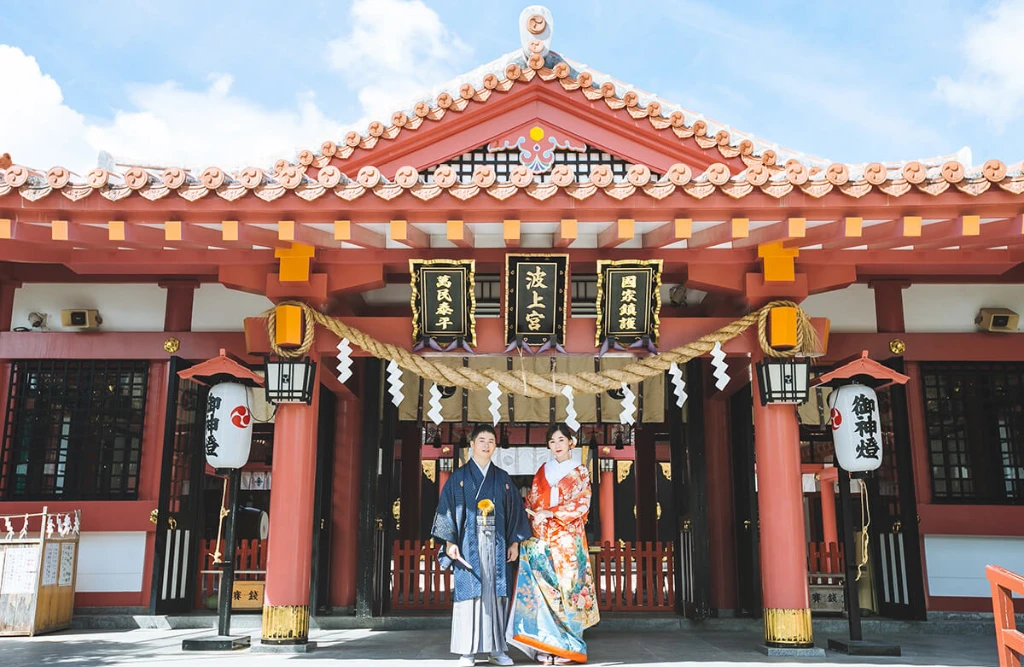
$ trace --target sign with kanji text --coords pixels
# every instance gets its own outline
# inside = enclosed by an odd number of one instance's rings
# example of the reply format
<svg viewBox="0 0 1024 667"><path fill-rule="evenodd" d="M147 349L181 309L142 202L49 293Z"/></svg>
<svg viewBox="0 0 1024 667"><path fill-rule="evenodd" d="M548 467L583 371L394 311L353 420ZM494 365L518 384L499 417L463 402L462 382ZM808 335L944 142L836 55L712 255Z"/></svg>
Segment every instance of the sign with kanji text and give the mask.
<svg viewBox="0 0 1024 667"><path fill-rule="evenodd" d="M882 436L877 397L874 390L858 383L839 386L830 396L830 419L837 461L842 468L850 472L872 471L878 468L882 462Z"/></svg>
<svg viewBox="0 0 1024 667"><path fill-rule="evenodd" d="M630 260L620 261L598 260L597 265L597 321L596 344L601 345L607 341L614 346L629 346L643 340L656 345L659 332L659 316L661 305L660 290L661 286L662 260Z"/></svg>
<svg viewBox="0 0 1024 667"><path fill-rule="evenodd" d="M233 585L231 607L234 610L253 609L261 609L263 605L265 584L265 581L234 581Z"/></svg>
<svg viewBox="0 0 1024 667"><path fill-rule="evenodd" d="M410 263L413 321L413 338L416 343L430 341L438 345L448 345L458 341L474 345L475 333L475 260L420 260L412 259Z"/></svg>
<svg viewBox="0 0 1024 667"><path fill-rule="evenodd" d="M506 293L505 314L506 344L523 343L529 345L549 345L561 348L565 341L565 328L568 299L568 255L506 255Z"/></svg>

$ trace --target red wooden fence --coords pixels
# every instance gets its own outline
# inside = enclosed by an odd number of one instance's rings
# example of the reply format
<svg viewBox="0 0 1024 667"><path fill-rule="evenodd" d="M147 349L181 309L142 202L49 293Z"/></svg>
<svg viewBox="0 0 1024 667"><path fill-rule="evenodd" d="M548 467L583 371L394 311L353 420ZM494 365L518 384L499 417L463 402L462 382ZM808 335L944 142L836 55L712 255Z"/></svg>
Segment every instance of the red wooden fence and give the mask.
<svg viewBox="0 0 1024 667"><path fill-rule="evenodd" d="M843 574L845 565L842 546L834 542L810 542L808 546L808 569L811 574Z"/></svg>
<svg viewBox="0 0 1024 667"><path fill-rule="evenodd" d="M236 581L265 581L268 542L256 539L251 540L239 540L236 545L235 559ZM214 568L212 554L216 549L216 540L205 540L200 543L198 574L196 590L196 608L204 608L204 599L214 594L217 589L221 571ZM223 541L221 545L222 551L224 547Z"/></svg>
<svg viewBox="0 0 1024 667"><path fill-rule="evenodd" d="M592 558L599 609L611 611L673 611L676 603L674 550L671 543L604 544ZM452 605L453 583L451 571L441 572L437 559L437 547L428 542L404 540L395 542L393 547L391 611L450 609Z"/></svg>
<svg viewBox="0 0 1024 667"><path fill-rule="evenodd" d="M1024 654L1024 633L1016 629L1016 621L1014 613L1013 594L1024 596L1024 577L997 566L988 565L986 569L986 575L991 585L998 654L1001 667L1021 667L1021 659Z"/></svg>

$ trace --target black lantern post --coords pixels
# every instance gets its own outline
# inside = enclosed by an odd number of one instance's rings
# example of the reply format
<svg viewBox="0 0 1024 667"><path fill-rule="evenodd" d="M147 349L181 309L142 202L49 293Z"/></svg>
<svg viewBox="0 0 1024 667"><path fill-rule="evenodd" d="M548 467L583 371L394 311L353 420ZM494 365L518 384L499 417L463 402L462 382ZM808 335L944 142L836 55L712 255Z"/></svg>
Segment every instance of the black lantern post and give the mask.
<svg viewBox="0 0 1024 667"><path fill-rule="evenodd" d="M290 359L266 360L265 378L266 401L271 404L288 403L304 403L309 405L312 401L316 372L316 362L308 358Z"/></svg>
<svg viewBox="0 0 1024 667"><path fill-rule="evenodd" d="M806 358L776 358L766 357L763 361L757 363L757 373L762 405L775 404L801 404L807 401L809 394L810 359Z"/></svg>

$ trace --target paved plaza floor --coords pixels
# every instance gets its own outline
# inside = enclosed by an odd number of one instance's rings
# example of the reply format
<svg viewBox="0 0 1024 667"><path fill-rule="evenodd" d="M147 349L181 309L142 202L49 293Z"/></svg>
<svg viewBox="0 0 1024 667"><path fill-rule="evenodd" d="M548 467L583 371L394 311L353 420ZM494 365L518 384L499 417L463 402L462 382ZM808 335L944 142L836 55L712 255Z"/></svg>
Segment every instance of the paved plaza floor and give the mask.
<svg viewBox="0 0 1024 667"><path fill-rule="evenodd" d="M245 649L230 654L181 652L182 639L213 635L210 630L135 630L117 631L73 630L32 638L0 637L0 667L17 667L44 665L83 667L114 665L232 665L238 667L270 667L301 663L356 667L364 665L415 665L419 667L455 666L455 657L448 653L449 632L441 629L392 631L362 629L313 631L310 638L318 642L317 651L305 655L255 654ZM730 665L746 663L857 665L940 665L952 667L986 667L999 665L993 637L919 634L885 635L870 638L901 644L904 656L897 658L856 658L828 652L825 658L774 658L757 652L758 633L739 631L638 632L596 630L587 634L591 665ZM535 664L513 650L511 654L519 665ZM827 635L816 638L819 646L827 645ZM254 632L253 643L258 642L258 632Z"/></svg>

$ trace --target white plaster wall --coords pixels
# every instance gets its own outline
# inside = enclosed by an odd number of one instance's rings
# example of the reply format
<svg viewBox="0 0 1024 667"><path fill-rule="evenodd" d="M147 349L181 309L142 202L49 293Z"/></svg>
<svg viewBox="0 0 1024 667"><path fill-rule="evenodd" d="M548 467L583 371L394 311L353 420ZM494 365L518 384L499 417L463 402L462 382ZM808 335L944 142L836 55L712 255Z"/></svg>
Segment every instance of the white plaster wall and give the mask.
<svg viewBox="0 0 1024 667"><path fill-rule="evenodd" d="M997 565L1016 572L1024 572L1024 538L1011 537L960 536L926 535L924 539L929 595L934 596L971 597L989 597L992 592L985 575L985 565Z"/></svg>
<svg viewBox="0 0 1024 667"><path fill-rule="evenodd" d="M12 328L29 327L28 314L35 311L47 315L47 328L51 331L65 331L61 325L61 309L97 309L103 321L98 331L163 331L166 291L155 284L56 284L34 283L27 284L15 291Z"/></svg>
<svg viewBox="0 0 1024 667"><path fill-rule="evenodd" d="M142 531L126 531L122 532L83 532L80 537L76 587L77 592L134 592L142 590L145 553L146 533Z"/></svg>
<svg viewBox="0 0 1024 667"><path fill-rule="evenodd" d="M218 283L208 283L200 286L195 293L193 309L192 330L198 332L220 332L243 331L245 317L256 317L274 304L266 296L255 295L230 289Z"/></svg>
<svg viewBox="0 0 1024 667"><path fill-rule="evenodd" d="M1017 285L928 285L913 285L905 290L903 296L906 331L911 332L973 332L978 330L973 321L982 307L1004 307L1024 316L1024 287Z"/></svg>
<svg viewBox="0 0 1024 667"><path fill-rule="evenodd" d="M853 333L876 332L874 293L866 284L854 284L843 289L810 296L801 303L802 308L813 317L828 317L831 323L830 332Z"/></svg>

